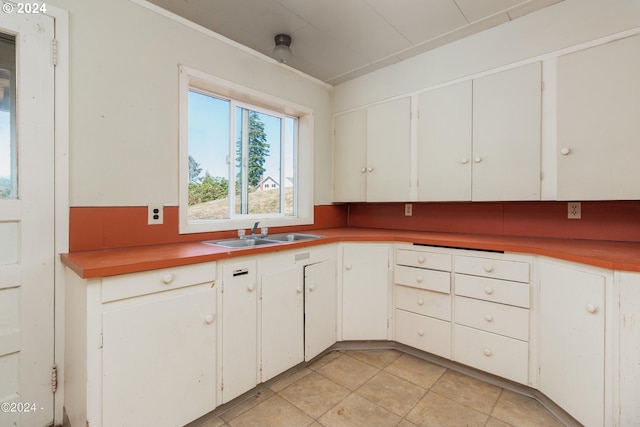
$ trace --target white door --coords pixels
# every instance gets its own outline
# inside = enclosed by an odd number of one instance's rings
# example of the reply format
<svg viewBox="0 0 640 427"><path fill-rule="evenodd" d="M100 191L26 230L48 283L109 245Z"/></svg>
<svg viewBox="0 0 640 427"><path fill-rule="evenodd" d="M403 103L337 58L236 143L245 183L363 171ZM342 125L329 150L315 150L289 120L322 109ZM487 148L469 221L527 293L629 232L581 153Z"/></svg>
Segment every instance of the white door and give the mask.
<svg viewBox="0 0 640 427"><path fill-rule="evenodd" d="M0 425L44 426L52 422L54 409L52 386L52 365L54 361L54 158L54 72L52 62L53 18L39 14L8 13L8 2L0 16L0 187L0 402L2 406Z"/></svg>
<svg viewBox="0 0 640 427"><path fill-rule="evenodd" d="M366 110L362 109L336 116L334 120L334 202L361 202L366 200L366 143L367 119Z"/></svg>
<svg viewBox="0 0 640 427"><path fill-rule="evenodd" d="M328 260L315 264L306 266L304 270L305 292L304 300L305 304L305 313L304 317L305 325L305 360L309 361L337 342L337 295L336 266L334 260Z"/></svg>

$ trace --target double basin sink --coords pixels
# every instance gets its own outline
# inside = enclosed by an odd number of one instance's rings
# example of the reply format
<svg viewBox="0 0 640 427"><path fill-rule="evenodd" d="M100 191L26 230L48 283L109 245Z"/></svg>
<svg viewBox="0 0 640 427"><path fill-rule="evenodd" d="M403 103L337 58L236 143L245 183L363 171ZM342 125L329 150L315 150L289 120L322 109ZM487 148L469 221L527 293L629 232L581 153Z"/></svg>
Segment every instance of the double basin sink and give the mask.
<svg viewBox="0 0 640 427"><path fill-rule="evenodd" d="M242 248L266 245L272 245L286 243L303 241L321 238L322 236L309 234L291 233L284 233L265 236L247 236L243 238L235 239L229 239L217 241L205 241L202 243L206 244L228 248Z"/></svg>

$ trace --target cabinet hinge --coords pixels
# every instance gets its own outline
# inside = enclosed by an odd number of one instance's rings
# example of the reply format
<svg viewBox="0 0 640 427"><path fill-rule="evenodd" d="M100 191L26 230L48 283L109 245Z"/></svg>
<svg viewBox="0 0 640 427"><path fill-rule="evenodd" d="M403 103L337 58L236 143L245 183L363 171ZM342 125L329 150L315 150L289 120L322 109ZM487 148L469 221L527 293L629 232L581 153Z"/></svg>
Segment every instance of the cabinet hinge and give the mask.
<svg viewBox="0 0 640 427"><path fill-rule="evenodd" d="M58 365L54 364L52 366L52 374L51 378L52 384L52 393L56 393L57 389L57 381L58 383L57 376L58 378L57 370L57 366Z"/></svg>
<svg viewBox="0 0 640 427"><path fill-rule="evenodd" d="M222 380L220 386L220 390L223 391L224 389L224 380Z"/></svg>
<svg viewBox="0 0 640 427"><path fill-rule="evenodd" d="M541 81L541 91L544 91L545 85L544 86L544 81Z"/></svg>
<svg viewBox="0 0 640 427"><path fill-rule="evenodd" d="M57 39L53 38L55 39L52 39L52 62L53 66L57 66L57 62L58 46Z"/></svg>
<svg viewBox="0 0 640 427"><path fill-rule="evenodd" d="M223 293L224 293L224 282L221 282L220 285L220 292Z"/></svg>
<svg viewBox="0 0 640 427"><path fill-rule="evenodd" d="M103 347L104 342L103 341L103 334L101 333L100 335L99 333L98 348L102 349Z"/></svg>

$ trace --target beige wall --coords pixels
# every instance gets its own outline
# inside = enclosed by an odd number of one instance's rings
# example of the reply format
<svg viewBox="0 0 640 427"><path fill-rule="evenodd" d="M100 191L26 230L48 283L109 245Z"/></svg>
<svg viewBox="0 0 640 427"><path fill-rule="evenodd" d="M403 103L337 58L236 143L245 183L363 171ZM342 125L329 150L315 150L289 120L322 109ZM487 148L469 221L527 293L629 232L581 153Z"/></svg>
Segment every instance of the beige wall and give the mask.
<svg viewBox="0 0 640 427"><path fill-rule="evenodd" d="M550 53L569 47L640 26L640 0L565 0L554 5L489 30L485 31L339 85L334 88L333 111L341 112L397 96L407 94L492 69Z"/></svg>
<svg viewBox="0 0 640 427"><path fill-rule="evenodd" d="M293 72L271 60L260 57L156 13L128 0L54 0L49 3L69 11L70 31L70 206L144 206L151 202L178 205L178 64L184 64L224 79L313 108L315 120L315 198L316 204L328 203L330 199L330 104L331 90L327 86Z"/></svg>

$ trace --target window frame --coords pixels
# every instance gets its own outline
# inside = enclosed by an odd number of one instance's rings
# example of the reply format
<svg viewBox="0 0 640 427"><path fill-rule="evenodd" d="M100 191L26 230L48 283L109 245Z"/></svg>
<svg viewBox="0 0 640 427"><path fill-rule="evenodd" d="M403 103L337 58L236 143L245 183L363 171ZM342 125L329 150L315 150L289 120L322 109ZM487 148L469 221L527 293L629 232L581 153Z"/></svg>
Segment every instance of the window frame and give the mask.
<svg viewBox="0 0 640 427"><path fill-rule="evenodd" d="M234 83L184 65L180 63L179 68L179 198L179 234L186 234L251 228L257 220L262 227L277 227L313 224L313 149L314 123L313 110L308 107ZM188 215L188 99L190 90L194 90L241 104L251 109L271 111L286 116L297 118L298 130L296 139L296 153L294 165L295 181L294 216L267 214L244 214L240 216L235 215L224 219L189 220Z"/></svg>

